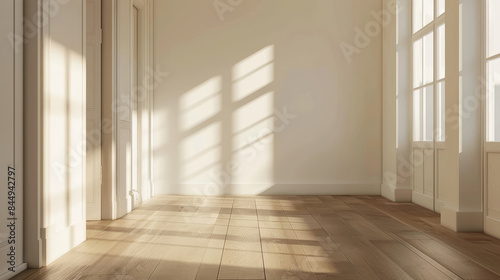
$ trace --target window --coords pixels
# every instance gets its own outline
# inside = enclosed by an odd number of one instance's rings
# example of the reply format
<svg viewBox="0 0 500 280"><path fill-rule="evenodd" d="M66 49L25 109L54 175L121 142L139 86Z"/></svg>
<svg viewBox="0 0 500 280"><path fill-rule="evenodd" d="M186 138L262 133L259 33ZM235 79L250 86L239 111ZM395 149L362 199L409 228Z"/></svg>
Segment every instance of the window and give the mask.
<svg viewBox="0 0 500 280"><path fill-rule="evenodd" d="M487 0L486 3L486 62L487 88L487 141L492 142L500 142L500 29L497 27L500 26L500 1L496 0Z"/></svg>
<svg viewBox="0 0 500 280"><path fill-rule="evenodd" d="M445 123L444 119L445 77L445 49L444 0L413 0L413 31L412 33L413 49L413 135L414 141L444 141Z"/></svg>

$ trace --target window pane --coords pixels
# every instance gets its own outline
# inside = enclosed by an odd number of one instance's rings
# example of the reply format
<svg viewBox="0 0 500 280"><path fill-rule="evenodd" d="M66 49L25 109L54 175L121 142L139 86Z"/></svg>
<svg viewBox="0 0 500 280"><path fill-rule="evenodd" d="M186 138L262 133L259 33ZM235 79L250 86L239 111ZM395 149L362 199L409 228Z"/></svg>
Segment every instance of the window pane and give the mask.
<svg viewBox="0 0 500 280"><path fill-rule="evenodd" d="M422 59L423 61L422 52L422 39L420 39L414 42L413 55L413 83L414 87L417 87L423 85L422 76Z"/></svg>
<svg viewBox="0 0 500 280"><path fill-rule="evenodd" d="M422 23L423 13L423 5L422 1L424 0L413 0L413 33L417 32L419 30L423 27Z"/></svg>
<svg viewBox="0 0 500 280"><path fill-rule="evenodd" d="M421 124L422 111L421 100L422 99L421 94L421 90L415 90L413 96L413 135L414 141L422 141Z"/></svg>
<svg viewBox="0 0 500 280"><path fill-rule="evenodd" d="M425 26L434 20L434 0L423 0L423 24L421 25Z"/></svg>
<svg viewBox="0 0 500 280"><path fill-rule="evenodd" d="M437 100L437 130L436 141L445 141L445 82L443 81L444 82L440 82L437 86L438 93Z"/></svg>
<svg viewBox="0 0 500 280"><path fill-rule="evenodd" d="M423 43L423 84L425 84L433 82L434 78L434 59L433 32L431 32L423 37Z"/></svg>
<svg viewBox="0 0 500 280"><path fill-rule="evenodd" d="M438 54L437 61L438 65L437 66L437 72L438 80L443 79L445 76L445 25L443 24L438 27L437 32L437 56Z"/></svg>
<svg viewBox="0 0 500 280"><path fill-rule="evenodd" d="M500 53L500 0L488 0L487 3L488 10L487 14L488 18L487 23L488 21L488 57Z"/></svg>
<svg viewBox="0 0 500 280"><path fill-rule="evenodd" d="M439 16L445 12L445 0L438 0L437 3L438 8L437 6L438 15L436 16Z"/></svg>
<svg viewBox="0 0 500 280"><path fill-rule="evenodd" d="M500 142L500 58L495 60L487 62L488 77L488 81L487 94L488 98L487 103L487 110L488 118L487 122L488 128L488 141Z"/></svg>
<svg viewBox="0 0 500 280"><path fill-rule="evenodd" d="M423 112L423 134L424 132L423 139L425 141L433 141L434 119L434 108L433 103L434 105L433 84L424 88L423 101L423 107L424 105Z"/></svg>

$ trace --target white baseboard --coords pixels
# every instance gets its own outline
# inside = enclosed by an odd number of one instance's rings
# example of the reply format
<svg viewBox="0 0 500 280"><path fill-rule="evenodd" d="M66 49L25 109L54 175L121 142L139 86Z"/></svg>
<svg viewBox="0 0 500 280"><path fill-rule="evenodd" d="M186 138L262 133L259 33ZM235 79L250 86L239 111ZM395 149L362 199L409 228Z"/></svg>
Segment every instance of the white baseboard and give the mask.
<svg viewBox="0 0 500 280"><path fill-rule="evenodd" d="M126 193L124 197L117 197L116 205L117 213L117 218L121 218L127 214L131 211L132 211L132 207L133 197L130 193Z"/></svg>
<svg viewBox="0 0 500 280"><path fill-rule="evenodd" d="M435 212L439 213L440 215L441 213L441 209L445 206L445 202L443 200L437 199L436 198L435 205Z"/></svg>
<svg viewBox="0 0 500 280"><path fill-rule="evenodd" d="M1 275L0 276L0 280L5 280L10 279L27 269L27 264L25 263L23 263L15 267L15 272L9 271L6 272Z"/></svg>
<svg viewBox="0 0 500 280"><path fill-rule="evenodd" d="M53 224L50 226L42 229L42 241L45 252L46 259L45 260L44 266L48 265L66 253L80 244L86 240L86 221L82 220L82 221L58 231L55 224Z"/></svg>
<svg viewBox="0 0 500 280"><path fill-rule="evenodd" d="M500 220L495 219L491 217L486 216L485 219L484 231L485 233L494 237L500 239Z"/></svg>
<svg viewBox="0 0 500 280"><path fill-rule="evenodd" d="M413 191L412 194L412 202L423 207L428 209L434 211L434 201L433 197L428 196L421 193L420 193Z"/></svg>
<svg viewBox="0 0 500 280"><path fill-rule="evenodd" d="M155 195L194 195L203 196L226 195L381 195L380 183L353 183L351 184L239 184L225 185L220 188L216 187L199 184L187 184L169 185L164 188L155 190Z"/></svg>
<svg viewBox="0 0 500 280"><path fill-rule="evenodd" d="M455 210L445 207L441 207L441 224L446 227L456 232L483 232L484 228L484 216L483 212L459 212Z"/></svg>
<svg viewBox="0 0 500 280"><path fill-rule="evenodd" d="M381 195L386 198L394 202L411 202L412 200L412 192L411 188L395 188L391 186L385 184L381 184Z"/></svg>

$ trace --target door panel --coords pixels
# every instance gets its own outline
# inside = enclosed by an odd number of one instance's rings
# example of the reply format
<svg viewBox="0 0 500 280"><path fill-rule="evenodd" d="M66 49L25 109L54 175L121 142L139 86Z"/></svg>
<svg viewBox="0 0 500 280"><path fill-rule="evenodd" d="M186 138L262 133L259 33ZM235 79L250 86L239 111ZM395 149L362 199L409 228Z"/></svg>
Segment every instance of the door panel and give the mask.
<svg viewBox="0 0 500 280"><path fill-rule="evenodd" d="M432 142L414 142L413 145L413 187L412 202L434 211L434 166L435 168L434 159L434 150Z"/></svg>
<svg viewBox="0 0 500 280"><path fill-rule="evenodd" d="M424 149L423 153L424 157L424 189L423 193L424 195L432 197L433 196L434 188L434 151L431 149Z"/></svg>
<svg viewBox="0 0 500 280"><path fill-rule="evenodd" d="M487 190L488 194L487 203L488 207L487 212L487 217L500 221L500 173L495 171L500 165L500 153L495 153L491 152L493 153L488 153L487 160L488 171L487 184Z"/></svg>
<svg viewBox="0 0 500 280"><path fill-rule="evenodd" d="M500 174L497 169L500 165L500 143L492 142L487 142L485 148L486 152L485 161L485 233L489 234L498 238L500 238Z"/></svg>
<svg viewBox="0 0 500 280"><path fill-rule="evenodd" d="M436 186L435 191L435 211L441 214L441 208L445 205L444 184L444 177L442 174L444 170L444 143L439 143L438 141L436 149L436 178L435 182Z"/></svg>
<svg viewBox="0 0 500 280"><path fill-rule="evenodd" d="M421 193L423 194L424 188L424 170L423 163L424 165L423 156L423 150L421 149L414 149L413 158L413 169L414 167L413 180L414 192Z"/></svg>

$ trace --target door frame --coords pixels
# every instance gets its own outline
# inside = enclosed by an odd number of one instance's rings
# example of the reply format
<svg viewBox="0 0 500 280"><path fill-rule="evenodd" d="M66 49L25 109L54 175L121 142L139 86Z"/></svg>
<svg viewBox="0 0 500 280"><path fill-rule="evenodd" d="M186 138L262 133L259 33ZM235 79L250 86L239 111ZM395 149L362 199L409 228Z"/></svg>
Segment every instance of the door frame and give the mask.
<svg viewBox="0 0 500 280"><path fill-rule="evenodd" d="M102 0L95 0L99 7L98 14L94 17L99 19L98 24L99 24L98 29L100 30L98 35L99 45L98 63L94 67L97 69L94 69L92 77L94 81L94 88L99 91L95 96L98 104L97 112L98 112L97 116L99 135L99 144L98 142L99 149L99 153L98 157L99 161L99 167L97 172L94 168L94 176L100 176L99 183L98 187L94 186L94 191L97 195L97 199L96 203L98 207L87 207L87 220L102 220L102 158L101 154L102 144L102 76L101 72L102 62L102 52L101 48L102 44L102 24L101 20L102 14ZM89 209L93 209L90 211L96 211L95 217L89 218ZM94 134L87 137L87 146L90 139L95 139L93 138ZM87 108L87 125L89 120L88 107ZM90 11L87 10L86 15L87 17ZM89 89L87 86L87 96L89 93ZM88 32L87 34L87 40L89 37ZM88 62L87 64L87 71L88 69ZM89 156L85 159L88 160ZM87 169L87 175L89 172ZM87 81L89 80L87 77Z"/></svg>
<svg viewBox="0 0 500 280"><path fill-rule="evenodd" d="M130 145L131 137L131 123L130 112L133 91L131 62L132 58L131 48L132 36L131 32L132 24L132 11L134 4L143 14L141 21L144 27L144 45L142 53L144 63L140 67L144 74L144 80L139 83L143 88L145 99L140 106L147 118L141 121L142 135L147 134L147 141L143 141L143 145L147 145L147 156L141 159L141 166L143 170L140 177L140 188L142 201L149 199L153 193L152 174L152 131L153 89L149 83L154 81L153 60L153 0L112 0L103 2L103 32L112 38L103 38L103 96L103 107L103 118L111 118L109 135L103 137L103 208L103 219L116 219L122 217L132 210L135 195L131 185L131 167L130 163L131 153ZM127 105L124 109L122 105Z"/></svg>
<svg viewBox="0 0 500 280"><path fill-rule="evenodd" d="M482 186L482 190L484 222L484 232L499 239L500 237L500 221L494 218L489 216L488 198L489 198L488 188L489 166L489 156L492 154L500 154L500 142L488 142L488 102L489 98L488 85L488 72L486 68L488 59L487 48L487 35L488 37L487 23L488 17L487 4L486 0L481 1L482 24L481 33L483 46L481 49L481 54L482 60L481 64L482 76L486 78L484 79L483 94L486 98L482 98L481 103L482 116L481 121L482 135L482 152L481 150L483 167Z"/></svg>
<svg viewBox="0 0 500 280"><path fill-rule="evenodd" d="M437 44L438 41L437 34L438 27L445 24L446 12L438 16L438 0L433 0L434 16L433 20L416 32L413 31L413 19L412 21L409 39L410 70L411 82L410 93L412 105L411 118L411 165L412 171L410 176L412 193L412 202L440 214L441 210L445 203L439 196L441 186L439 180L439 152L445 150L445 141L437 141L438 129L437 117L439 112L437 105L438 103L438 84L445 81L445 78L439 79L437 72L438 67ZM433 137L432 141L415 140L415 131L414 127L415 123L414 104L414 91L417 87L421 92L422 96L420 110L421 121L423 120L425 104L422 102L425 93L424 89L432 84L430 83L416 87L414 85L414 72L414 56L413 54L415 37L422 40L423 45L423 38L431 32L433 33L433 79L432 83L433 93ZM425 166L426 150L432 150L432 191L430 195L425 194ZM422 150L422 162L419 164L422 169L423 176L422 181L422 193L415 191L415 150ZM410 12L413 16L413 5Z"/></svg>
<svg viewBox="0 0 500 280"><path fill-rule="evenodd" d="M131 180L132 210L142 203L142 193L141 174L142 166L141 162L142 156L140 150L142 141L141 130L141 115L142 111L141 101L139 98L138 90L141 85L139 77L141 77L143 72L141 67L144 63L143 48L144 50L143 43L144 25L142 21L144 14L144 2L135 0L132 1L131 16L131 44L131 63L132 67L131 76L132 85L131 100L131 104L132 116L131 121L132 130L131 128L132 162Z"/></svg>

